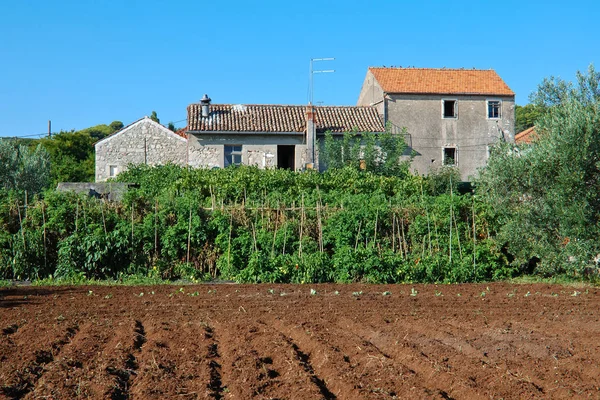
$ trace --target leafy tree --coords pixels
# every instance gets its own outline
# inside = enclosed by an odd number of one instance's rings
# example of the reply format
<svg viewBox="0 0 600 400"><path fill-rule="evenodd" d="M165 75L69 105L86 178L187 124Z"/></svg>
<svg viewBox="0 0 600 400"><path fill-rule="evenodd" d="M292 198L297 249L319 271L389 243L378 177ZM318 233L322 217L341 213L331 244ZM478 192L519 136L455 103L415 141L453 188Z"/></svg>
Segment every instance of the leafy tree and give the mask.
<svg viewBox="0 0 600 400"><path fill-rule="evenodd" d="M101 124L88 128L84 129L78 132L88 135L96 141L100 140L123 128L123 123L120 121L114 121L109 125Z"/></svg>
<svg viewBox="0 0 600 400"><path fill-rule="evenodd" d="M600 244L597 240L600 224L600 98L598 90L599 76L591 65L586 74L577 72L577 84L553 78L545 79L532 97L538 106L545 108L545 113L536 123L543 134L534 145L518 148L511 144L505 144L493 149L488 165L479 182L478 192L495 208L499 221L498 238L515 257L515 263L524 265L534 257L540 259L539 271L545 274L562 273L580 273L600 250Z"/></svg>
<svg viewBox="0 0 600 400"><path fill-rule="evenodd" d="M156 122L159 123L160 123L160 120L157 115L156 111L152 111L150 118L151 119Z"/></svg>
<svg viewBox="0 0 600 400"><path fill-rule="evenodd" d="M41 145L49 152L52 162L51 176L53 184L60 182L83 182L93 180L94 174L94 143L96 139L90 135L88 131L84 130L75 132L61 132L50 137L41 139Z"/></svg>
<svg viewBox="0 0 600 400"><path fill-rule="evenodd" d="M575 101L583 105L590 105L597 104L600 100L600 71L597 72L593 64L591 64L586 72L577 71L576 76L576 83L565 81L558 77L551 76L544 79L538 87L537 91L530 95L530 102L539 107L546 109L561 105L571 101Z"/></svg>
<svg viewBox="0 0 600 400"><path fill-rule="evenodd" d="M112 131L111 133L113 133L123 129L124 125L123 122L119 121L114 121L108 126L110 127Z"/></svg>
<svg viewBox="0 0 600 400"><path fill-rule="evenodd" d="M518 133L535 126L536 122L543 114L543 109L539 106L531 103L524 106L517 105L515 108L515 132Z"/></svg>
<svg viewBox="0 0 600 400"><path fill-rule="evenodd" d="M32 194L40 192L48 187L50 175L50 158L48 153L39 144L33 151L24 145L16 145L8 140L4 139L0 141L0 187L6 190L10 190L27 191Z"/></svg>
<svg viewBox="0 0 600 400"><path fill-rule="evenodd" d="M169 122L167 126L168 129L174 132L177 132L177 128L175 126L173 122Z"/></svg>
<svg viewBox="0 0 600 400"><path fill-rule="evenodd" d="M322 151L320 155L321 161L327 168L337 169L347 167L362 169L386 176L405 176L409 169L409 161L402 158L407 147L402 134L392 134L390 130L386 128L386 132L380 134L370 133L346 132L341 138L337 138L330 132L326 132Z"/></svg>
<svg viewBox="0 0 600 400"><path fill-rule="evenodd" d="M52 163L51 174L51 180L54 185L60 182L80 182L93 181L95 173L94 169L95 163L94 143L106 137L123 128L123 123L120 121L113 121L110 125L102 124L91 127L78 131L62 131L50 137L40 139L41 145L47 150L50 155Z"/></svg>

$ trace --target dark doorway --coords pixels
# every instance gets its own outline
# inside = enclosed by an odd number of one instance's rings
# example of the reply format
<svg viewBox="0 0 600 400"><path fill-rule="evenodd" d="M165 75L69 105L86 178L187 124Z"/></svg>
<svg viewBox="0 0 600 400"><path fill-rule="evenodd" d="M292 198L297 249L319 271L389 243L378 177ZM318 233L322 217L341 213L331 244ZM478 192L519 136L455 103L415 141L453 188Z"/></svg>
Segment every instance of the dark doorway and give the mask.
<svg viewBox="0 0 600 400"><path fill-rule="evenodd" d="M295 170L295 145L277 145L277 164L278 168L293 170Z"/></svg>

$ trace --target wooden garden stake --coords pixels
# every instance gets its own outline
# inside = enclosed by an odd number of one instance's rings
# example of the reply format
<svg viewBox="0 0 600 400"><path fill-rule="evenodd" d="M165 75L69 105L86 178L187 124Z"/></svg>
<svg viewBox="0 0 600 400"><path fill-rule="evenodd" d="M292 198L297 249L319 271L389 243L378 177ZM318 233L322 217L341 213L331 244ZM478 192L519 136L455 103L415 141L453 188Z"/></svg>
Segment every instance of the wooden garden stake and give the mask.
<svg viewBox="0 0 600 400"><path fill-rule="evenodd" d="M107 237L107 231L105 218L104 211L104 201L101 201L100 205L102 218L104 231L105 235L105 240Z"/></svg>
<svg viewBox="0 0 600 400"><path fill-rule="evenodd" d="M190 203L189 208L189 212L188 231L187 250L186 263L189 267L190 252L191 234L192 209L191 202Z"/></svg>
<svg viewBox="0 0 600 400"><path fill-rule="evenodd" d="M26 242L23 227L22 218L20 210L20 207L18 199L17 200L17 208L19 219L20 226L20 230L22 238L24 249L25 251L26 249Z"/></svg>
<svg viewBox="0 0 600 400"><path fill-rule="evenodd" d="M286 245L287 233L287 229L285 229L284 232L284 236L283 245L282 254L285 255Z"/></svg>
<svg viewBox="0 0 600 400"><path fill-rule="evenodd" d="M43 237L44 257L44 262L45 272L47 269L47 248L46 241L47 243L46 237L47 239L46 230L45 207L45 205L42 201L42 206L43 226Z"/></svg>
<svg viewBox="0 0 600 400"><path fill-rule="evenodd" d="M133 251L134 233L134 205L132 202L131 211L131 237L132 253Z"/></svg>
<svg viewBox="0 0 600 400"><path fill-rule="evenodd" d="M84 227L87 231L87 221L85 209L85 203L82 203L82 207L83 219Z"/></svg>
<svg viewBox="0 0 600 400"><path fill-rule="evenodd" d="M462 257L462 249L460 241L460 236L457 224L457 220L458 219L454 218L454 224L456 231L458 243L459 251L461 259Z"/></svg>
<svg viewBox="0 0 600 400"><path fill-rule="evenodd" d="M322 254L324 250L323 241L323 237L322 224L321 217L320 204L320 200L317 204L317 218L319 233L319 245L320 251Z"/></svg>
<svg viewBox="0 0 600 400"><path fill-rule="evenodd" d="M473 229L473 277L475 277L476 271L476 227L475 216L474 203L474 199L473 197L472 208Z"/></svg>
<svg viewBox="0 0 600 400"><path fill-rule="evenodd" d="M452 182L452 178L451 176L449 177L450 185L451 202L450 209L450 219L449 240L449 263L452 263L452 234L453 228L452 230L453 209L453 193Z"/></svg>
<svg viewBox="0 0 600 400"><path fill-rule="evenodd" d="M393 217L392 234L392 243L393 251L395 254L395 234L396 218L396 214L394 210L393 212Z"/></svg>
<svg viewBox="0 0 600 400"><path fill-rule="evenodd" d="M279 212L279 208L276 211L275 229L274 232L272 245L271 258L273 258L276 239L278 228ZM279 207L279 205L277 206Z"/></svg>
<svg viewBox="0 0 600 400"><path fill-rule="evenodd" d="M304 194L302 194L301 203L301 210L300 223L299 242L299 257L302 258L302 240L303 232L304 212Z"/></svg>
<svg viewBox="0 0 600 400"><path fill-rule="evenodd" d="M228 255L227 259L228 265L228 269L230 272L231 268L231 247L232 229L233 211L231 211L230 218L230 229L228 241Z"/></svg>
<svg viewBox="0 0 600 400"><path fill-rule="evenodd" d="M155 258L157 261L158 257L158 217L157 213L158 203L158 199L155 199L155 203L154 212L155 216L154 220L155 236L154 240L155 250Z"/></svg>
<svg viewBox="0 0 600 400"><path fill-rule="evenodd" d="M378 217L379 209L377 209L376 214L375 225L374 232L373 247L375 247L377 239L377 235L378 221Z"/></svg>
<svg viewBox="0 0 600 400"><path fill-rule="evenodd" d="M402 215L401 222L401 227L402 241L402 245L403 253L405 257L408 257L408 251L407 244L405 238L404 215L403 217Z"/></svg>
<svg viewBox="0 0 600 400"><path fill-rule="evenodd" d="M429 251L429 255L432 256L431 232L430 223L430 219L428 211L428 208L424 200L423 182L421 180L421 201L425 209L427 222L428 231Z"/></svg>
<svg viewBox="0 0 600 400"><path fill-rule="evenodd" d="M362 224L362 220L358 222L360 223L359 224L355 241L355 252L357 251L358 243L360 235L361 228Z"/></svg>

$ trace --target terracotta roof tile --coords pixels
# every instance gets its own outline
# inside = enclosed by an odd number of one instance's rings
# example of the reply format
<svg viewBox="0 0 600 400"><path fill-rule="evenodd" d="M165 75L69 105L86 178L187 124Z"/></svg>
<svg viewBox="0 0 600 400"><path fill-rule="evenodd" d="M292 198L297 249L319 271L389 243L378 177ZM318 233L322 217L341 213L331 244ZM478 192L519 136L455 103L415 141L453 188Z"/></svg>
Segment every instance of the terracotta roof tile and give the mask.
<svg viewBox="0 0 600 400"><path fill-rule="evenodd" d="M210 116L205 118L201 117L201 104L190 104L188 108L188 130L196 132L224 132L281 133L306 132L306 106L296 105L246 105L216 104L210 105ZM386 129L375 107L347 106L315 106L315 120L317 132L331 131L337 134L355 129L361 132L382 132Z"/></svg>
<svg viewBox="0 0 600 400"><path fill-rule="evenodd" d="M186 135L187 130L187 126L176 131L175 134L176 134L186 139L187 139L187 133Z"/></svg>
<svg viewBox="0 0 600 400"><path fill-rule="evenodd" d="M447 94L505 95L514 96L514 92L510 89L494 70L454 69L396 68L370 67L369 69L382 88L384 92L391 93Z"/></svg>
<svg viewBox="0 0 600 400"><path fill-rule="evenodd" d="M515 135L515 142L518 144L530 144L538 138L538 135L535 129L535 125L534 127L529 128Z"/></svg>

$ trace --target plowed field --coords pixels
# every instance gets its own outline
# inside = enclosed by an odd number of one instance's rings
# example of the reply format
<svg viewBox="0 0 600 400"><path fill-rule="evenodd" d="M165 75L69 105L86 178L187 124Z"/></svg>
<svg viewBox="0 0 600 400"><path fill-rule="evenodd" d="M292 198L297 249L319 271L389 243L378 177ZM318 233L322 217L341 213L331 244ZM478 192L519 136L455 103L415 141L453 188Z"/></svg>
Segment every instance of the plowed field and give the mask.
<svg viewBox="0 0 600 400"><path fill-rule="evenodd" d="M133 287L22 287L0 290L0 398L97 399L355 399L430 398L449 399L600 398L600 289L545 285L511 285L502 283L477 285L216 285Z"/></svg>

